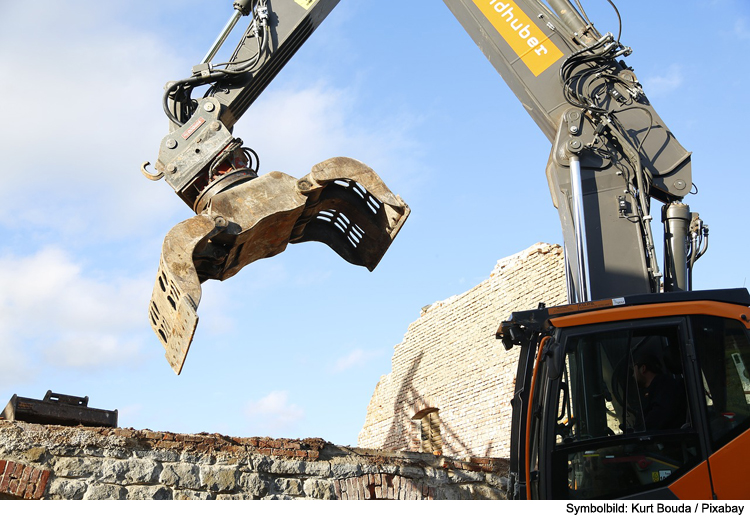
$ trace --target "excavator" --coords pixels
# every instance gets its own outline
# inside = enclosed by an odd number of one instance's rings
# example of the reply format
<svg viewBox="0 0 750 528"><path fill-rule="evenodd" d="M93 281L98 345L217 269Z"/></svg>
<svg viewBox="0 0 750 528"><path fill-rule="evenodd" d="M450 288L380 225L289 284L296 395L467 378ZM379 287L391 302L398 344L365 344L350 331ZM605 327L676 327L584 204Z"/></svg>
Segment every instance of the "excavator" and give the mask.
<svg viewBox="0 0 750 528"><path fill-rule="evenodd" d="M519 355L512 405L509 494L513 499L750 499L750 337L750 294L745 288L705 291L692 291L693 264L708 250L708 226L682 201L693 189L690 156L652 107L632 68L623 61L632 51L611 33L600 34L578 0L443 0L552 144L546 174L553 205L558 211L563 234L568 304L515 312L500 324L496 338ZM202 282L231 278L249 263L283 252L289 243L323 241L348 262L374 270L410 214L409 206L389 189L371 167L351 158L333 158L316 165L300 179L277 171L258 176L258 154L232 135L234 125L337 4L339 0L236 0L232 15L208 52L185 79L167 83L162 103L170 124L152 172L146 162L140 169L150 180L164 179L196 214L173 228L165 237L149 310L151 324L175 373L181 372L197 325ZM213 61L242 16L250 20L228 60ZM659 201L663 231L663 264L658 261L652 226L652 200Z"/></svg>

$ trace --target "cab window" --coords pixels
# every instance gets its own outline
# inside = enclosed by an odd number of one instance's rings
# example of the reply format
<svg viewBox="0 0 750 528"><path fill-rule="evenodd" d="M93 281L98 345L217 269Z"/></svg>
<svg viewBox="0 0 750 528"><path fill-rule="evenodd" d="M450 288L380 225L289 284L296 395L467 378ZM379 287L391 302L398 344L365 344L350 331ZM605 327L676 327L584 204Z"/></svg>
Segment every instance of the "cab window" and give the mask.
<svg viewBox="0 0 750 528"><path fill-rule="evenodd" d="M637 328L609 325L599 331L567 337L564 343L565 350L564 363L550 410L556 413L552 460L554 480L552 484L553 498L602 498L626 495L651 488L666 480L674 480L698 458L698 436L693 430L685 385L678 324L664 325L652 324Z"/></svg>
<svg viewBox="0 0 750 528"><path fill-rule="evenodd" d="M710 316L693 316L692 321L692 333L700 366L706 412L711 438L712 449L716 450L750 427L750 342L746 328L739 321Z"/></svg>

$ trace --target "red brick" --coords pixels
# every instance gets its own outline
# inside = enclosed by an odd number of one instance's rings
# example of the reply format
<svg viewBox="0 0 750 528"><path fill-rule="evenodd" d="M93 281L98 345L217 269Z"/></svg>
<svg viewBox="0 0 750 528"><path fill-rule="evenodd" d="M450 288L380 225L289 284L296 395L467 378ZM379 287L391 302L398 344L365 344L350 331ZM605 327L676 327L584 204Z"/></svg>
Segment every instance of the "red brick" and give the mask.
<svg viewBox="0 0 750 528"><path fill-rule="evenodd" d="M411 479L403 479L401 489L400 495L402 495L402 500L409 500L413 498L411 494L412 488L412 483Z"/></svg>
<svg viewBox="0 0 750 528"><path fill-rule="evenodd" d="M0 482L0 492L4 492L7 491L9 485L12 477L12 474L15 468L15 462L8 461L5 472L1 481Z"/></svg>
<svg viewBox="0 0 750 528"><path fill-rule="evenodd" d="M358 491L360 500L368 500L374 498L374 485L369 483L366 475L361 477L354 477Z"/></svg>
<svg viewBox="0 0 750 528"><path fill-rule="evenodd" d="M309 450L308 453L308 458L310 458L312 460L316 460L318 459L320 454L319 451L315 450Z"/></svg>
<svg viewBox="0 0 750 528"><path fill-rule="evenodd" d="M339 480L334 480L334 488L337 498L341 499L342 495L341 485Z"/></svg>
<svg viewBox="0 0 750 528"><path fill-rule="evenodd" d="M32 499L34 490L35 488L35 482L31 482L27 484L26 489L23 494L23 498L29 500L27 499Z"/></svg>
<svg viewBox="0 0 750 528"><path fill-rule="evenodd" d="M43 495L45 491L46 487L50 474L50 470L43 470L40 475L39 479L37 482L35 491L32 499L40 499Z"/></svg>
<svg viewBox="0 0 750 528"><path fill-rule="evenodd" d="M129 438L131 438L136 435L135 434L134 430L130 429L113 429L113 434L117 436Z"/></svg>
<svg viewBox="0 0 750 528"><path fill-rule="evenodd" d="M8 492L12 495L17 495L17 491L19 487L19 483L20 481L16 479L15 479L10 482L10 484L8 488Z"/></svg>
<svg viewBox="0 0 750 528"><path fill-rule="evenodd" d="M370 500L374 500L376 498L374 482L369 482L368 478L366 482L364 477L362 477L362 482L364 494L364 499Z"/></svg>
<svg viewBox="0 0 750 528"><path fill-rule="evenodd" d="M31 475L33 470L33 468L29 466L26 466L20 479L19 486L19 490L23 493L30 480Z"/></svg>
<svg viewBox="0 0 750 528"><path fill-rule="evenodd" d="M8 462L4 460L0 460L0 480L1 480L7 463Z"/></svg>
<svg viewBox="0 0 750 528"><path fill-rule="evenodd" d="M320 438L307 438L302 440L302 444L303 444L310 448L318 449L318 450L322 448L326 445L326 441Z"/></svg>
<svg viewBox="0 0 750 528"><path fill-rule="evenodd" d="M14 468L13 475L12 475L14 479L20 479L26 466L22 464L18 463L16 463Z"/></svg>

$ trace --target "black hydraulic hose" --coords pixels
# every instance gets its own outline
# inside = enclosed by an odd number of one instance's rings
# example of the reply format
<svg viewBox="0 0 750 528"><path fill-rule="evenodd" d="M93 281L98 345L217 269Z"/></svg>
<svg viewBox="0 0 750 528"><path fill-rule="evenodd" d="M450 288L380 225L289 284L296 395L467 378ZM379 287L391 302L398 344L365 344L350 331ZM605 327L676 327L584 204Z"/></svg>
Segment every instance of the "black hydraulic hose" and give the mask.
<svg viewBox="0 0 750 528"><path fill-rule="evenodd" d="M617 16L619 25L617 41L618 42L620 41L622 32L622 20L619 11L616 6L612 0L607 0L609 3L613 8L614 9Z"/></svg>
<svg viewBox="0 0 750 528"><path fill-rule="evenodd" d="M182 126L184 123L180 121L178 116L175 116L169 107L169 103L170 95L179 93L186 87L193 88L200 85L209 84L227 76L222 72L213 72L205 76L192 77L174 82L165 90L162 101L163 109L169 119L178 126Z"/></svg>

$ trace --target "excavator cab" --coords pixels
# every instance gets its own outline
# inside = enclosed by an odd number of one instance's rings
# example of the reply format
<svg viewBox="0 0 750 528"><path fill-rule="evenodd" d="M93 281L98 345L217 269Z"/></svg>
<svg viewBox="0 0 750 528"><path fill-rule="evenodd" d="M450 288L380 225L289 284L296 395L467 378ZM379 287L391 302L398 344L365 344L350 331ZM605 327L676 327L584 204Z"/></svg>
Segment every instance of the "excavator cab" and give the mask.
<svg viewBox="0 0 750 528"><path fill-rule="evenodd" d="M519 344L522 348L513 407L513 436L511 450L511 466L516 498L579 499L742 499L750 495L750 485L740 477L750 470L745 454L750 444L750 296L746 289L640 295L605 301L515 313L498 331L506 346Z"/></svg>

